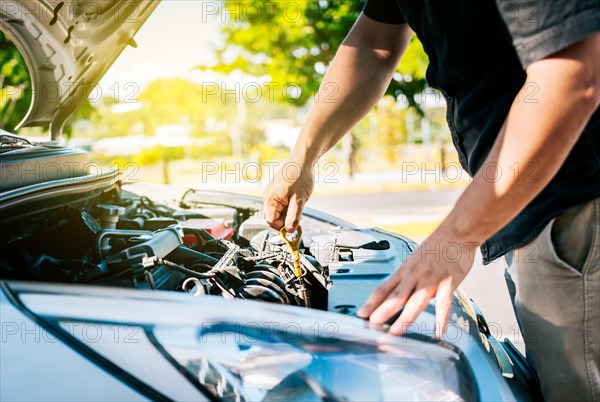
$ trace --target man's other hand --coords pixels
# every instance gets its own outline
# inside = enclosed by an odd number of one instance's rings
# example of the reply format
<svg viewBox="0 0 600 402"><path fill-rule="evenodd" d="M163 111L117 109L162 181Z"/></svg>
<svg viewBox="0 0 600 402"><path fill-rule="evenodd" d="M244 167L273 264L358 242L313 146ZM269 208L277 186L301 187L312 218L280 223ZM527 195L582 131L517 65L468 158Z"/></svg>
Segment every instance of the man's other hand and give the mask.
<svg viewBox="0 0 600 402"><path fill-rule="evenodd" d="M394 335L400 335L404 333L428 305L430 300L435 297L435 308L436 314L435 337L440 338L443 334L447 324L451 309L454 291L466 276L472 266L476 249L478 244L474 242L460 241L452 236L442 235L439 230L426 240L414 253L410 255L406 262L380 286L373 293L357 313L358 317L367 318L374 324L382 325L392 318L403 307L402 313L390 326L389 332Z"/></svg>

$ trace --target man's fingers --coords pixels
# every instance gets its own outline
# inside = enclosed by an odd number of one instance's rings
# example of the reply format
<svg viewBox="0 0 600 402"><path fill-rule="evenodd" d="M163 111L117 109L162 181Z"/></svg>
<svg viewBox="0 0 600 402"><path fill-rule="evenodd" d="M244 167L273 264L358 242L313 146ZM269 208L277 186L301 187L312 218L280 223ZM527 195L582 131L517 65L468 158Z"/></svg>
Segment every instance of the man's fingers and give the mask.
<svg viewBox="0 0 600 402"><path fill-rule="evenodd" d="M279 211L278 211L274 208L270 206L266 206L265 209L264 216L265 214L265 220L270 224L278 219L279 219L280 213Z"/></svg>
<svg viewBox="0 0 600 402"><path fill-rule="evenodd" d="M283 227L284 227L284 219L282 218L273 221L269 223L269 226L274 229L278 231Z"/></svg>
<svg viewBox="0 0 600 402"><path fill-rule="evenodd" d="M264 207L264 211L265 219L269 226L279 231L284 225L288 232L294 232L299 224L301 219L304 202L295 195L294 193L287 202L283 202L283 201L274 197L265 196Z"/></svg>
<svg viewBox="0 0 600 402"><path fill-rule="evenodd" d="M410 276L401 281L378 307L374 310L370 316L370 321L376 324L382 324L395 315L406 303L414 289L415 282Z"/></svg>
<svg viewBox="0 0 600 402"><path fill-rule="evenodd" d="M423 286L417 285L417 289L411 296L405 306L400 316L389 329L389 333L396 335L402 335L426 307L435 293L435 288L432 286Z"/></svg>
<svg viewBox="0 0 600 402"><path fill-rule="evenodd" d="M287 212L285 218L285 227L287 232L291 233L295 232L300 222L302 214L303 206L304 202L295 194L293 194L290 199L290 201L287 208Z"/></svg>
<svg viewBox="0 0 600 402"><path fill-rule="evenodd" d="M264 213L266 222L273 228L277 230L281 229L283 227L285 214L283 213L286 208L284 204L272 198L267 198L264 203Z"/></svg>
<svg viewBox="0 0 600 402"><path fill-rule="evenodd" d="M369 318L371 315L397 286L401 280L400 276L396 273L390 277L372 293L364 304L357 312L357 316L363 318Z"/></svg>
<svg viewBox="0 0 600 402"><path fill-rule="evenodd" d="M450 314L453 297L453 292L451 280L444 280L439 286L436 295L435 304L436 316L435 337L439 339L441 338L445 331L448 320Z"/></svg>

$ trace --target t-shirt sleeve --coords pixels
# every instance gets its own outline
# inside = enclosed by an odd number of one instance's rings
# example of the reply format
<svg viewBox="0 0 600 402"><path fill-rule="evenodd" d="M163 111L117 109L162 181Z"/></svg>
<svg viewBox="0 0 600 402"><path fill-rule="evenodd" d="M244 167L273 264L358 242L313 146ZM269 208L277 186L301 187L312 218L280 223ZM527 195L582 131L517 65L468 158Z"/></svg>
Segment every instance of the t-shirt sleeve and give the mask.
<svg viewBox="0 0 600 402"><path fill-rule="evenodd" d="M396 0L367 0L362 12L368 17L379 22L391 24L401 24L405 22Z"/></svg>
<svg viewBox="0 0 600 402"><path fill-rule="evenodd" d="M511 35L521 63L525 67L534 62L549 56L594 33L600 31L600 0L496 0L497 5Z"/></svg>

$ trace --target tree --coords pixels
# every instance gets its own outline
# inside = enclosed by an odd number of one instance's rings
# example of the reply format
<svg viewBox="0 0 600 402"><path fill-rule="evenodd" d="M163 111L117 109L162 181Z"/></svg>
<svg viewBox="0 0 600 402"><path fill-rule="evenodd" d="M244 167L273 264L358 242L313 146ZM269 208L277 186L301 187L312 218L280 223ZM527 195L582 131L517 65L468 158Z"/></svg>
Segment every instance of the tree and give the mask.
<svg viewBox="0 0 600 402"><path fill-rule="evenodd" d="M13 43L4 33L0 32L0 128L4 129L8 131L12 131L25 115L31 102L31 87L29 74L25 63L20 53Z"/></svg>
<svg viewBox="0 0 600 402"><path fill-rule="evenodd" d="M237 70L256 77L268 76L273 83L280 84L280 88L293 84L301 90L292 96L280 89L273 92L280 101L303 105L315 94L322 79L338 48L351 28L364 6L364 0L322 1L309 1L295 2L263 0L227 0L221 16L227 19L222 29L226 41L217 50L217 62L215 66L203 67L226 74ZM425 73L428 60L418 39L413 38L399 67L385 94L398 98L404 94L407 102L422 115L422 111L414 98L426 88Z"/></svg>

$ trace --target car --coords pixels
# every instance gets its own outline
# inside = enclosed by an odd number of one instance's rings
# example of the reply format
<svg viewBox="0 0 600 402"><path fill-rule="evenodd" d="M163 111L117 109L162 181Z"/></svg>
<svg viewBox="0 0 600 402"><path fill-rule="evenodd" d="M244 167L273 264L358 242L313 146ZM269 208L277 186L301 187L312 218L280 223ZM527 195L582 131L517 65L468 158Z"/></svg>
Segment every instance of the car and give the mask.
<svg viewBox="0 0 600 402"><path fill-rule="evenodd" d="M29 68L33 85L32 106L20 126L50 126L50 142L34 142L12 133L0 132L0 221L3 228L0 240L0 400L222 400L231 401L405 400L422 401L445 400L539 400L537 377L524 357L509 340L495 340L477 306L459 289L455 292L448 331L440 340L434 337L435 311L433 302L401 338L385 333L389 325L375 326L355 316L356 309L417 247L406 237L375 228L363 229L333 216L309 208L304 212L298 272L290 245L263 221L262 199L243 195L170 186L124 185L118 171L92 171L89 153L59 143L62 128L125 46L135 44L133 36L159 2L138 0L57 2L4 0L0 9L0 28L16 44ZM48 88L58 89L53 97L48 97Z"/></svg>

